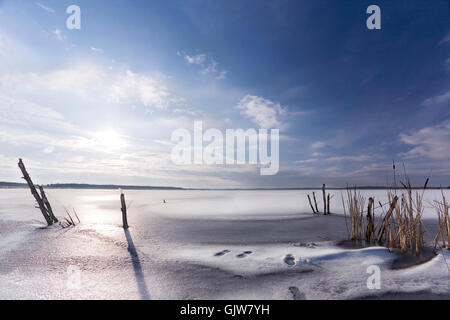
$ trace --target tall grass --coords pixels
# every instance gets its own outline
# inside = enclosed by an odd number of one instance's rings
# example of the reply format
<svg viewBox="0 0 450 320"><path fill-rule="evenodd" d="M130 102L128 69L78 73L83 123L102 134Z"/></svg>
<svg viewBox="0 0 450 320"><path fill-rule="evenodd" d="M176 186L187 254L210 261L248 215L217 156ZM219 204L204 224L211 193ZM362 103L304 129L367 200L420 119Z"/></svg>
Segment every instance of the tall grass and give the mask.
<svg viewBox="0 0 450 320"><path fill-rule="evenodd" d="M435 250L439 243L439 240L442 241L442 247L450 249L450 232L449 209L449 204L446 199L442 191L442 202L435 201L434 206L438 216L439 231L435 238Z"/></svg>
<svg viewBox="0 0 450 320"><path fill-rule="evenodd" d="M409 183L403 184L403 188L398 195L396 189L388 191L388 203L382 204L378 206L382 211L378 219L375 215L375 203L374 198L369 198L367 202L356 188L351 189L347 187L347 198L346 203L343 199L344 211L345 215L348 210L351 228L350 240L357 241L365 241L367 245L374 244L384 245L391 249L399 248L401 252L419 255L423 244L422 218L423 208L423 191L426 187L422 190L413 191L413 189ZM448 210L448 206L442 206L442 214L443 227L447 232L448 241L450 242L449 235ZM385 207L389 209L386 212Z"/></svg>
<svg viewBox="0 0 450 320"><path fill-rule="evenodd" d="M364 222L363 215L365 204L365 199L356 188L353 189L347 188L347 204L351 225L351 233L350 240L362 240L362 236L364 228ZM344 202L344 211L346 214L346 208Z"/></svg>

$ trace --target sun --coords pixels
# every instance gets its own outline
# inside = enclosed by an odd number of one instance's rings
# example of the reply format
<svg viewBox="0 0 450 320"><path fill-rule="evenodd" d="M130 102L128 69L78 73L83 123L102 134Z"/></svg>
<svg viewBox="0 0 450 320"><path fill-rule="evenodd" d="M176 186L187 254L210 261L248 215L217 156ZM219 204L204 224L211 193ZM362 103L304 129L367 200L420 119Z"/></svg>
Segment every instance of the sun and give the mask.
<svg viewBox="0 0 450 320"><path fill-rule="evenodd" d="M113 151L118 150L124 147L125 146L125 142L122 136L115 131L111 129L107 129L109 130L101 131L95 134L95 142L98 147L106 151Z"/></svg>

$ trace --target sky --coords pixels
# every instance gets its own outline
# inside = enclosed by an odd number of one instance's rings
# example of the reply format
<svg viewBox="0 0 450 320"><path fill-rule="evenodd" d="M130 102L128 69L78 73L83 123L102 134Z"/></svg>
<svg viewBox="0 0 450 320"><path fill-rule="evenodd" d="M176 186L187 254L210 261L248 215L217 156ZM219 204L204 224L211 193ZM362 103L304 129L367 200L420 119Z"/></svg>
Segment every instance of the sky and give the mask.
<svg viewBox="0 0 450 320"><path fill-rule="evenodd" d="M328 186L363 185L385 185L393 180L392 161L397 163L397 174L403 174L403 166L413 183L420 185L429 177L432 186L450 185L450 2L442 0L426 1L351 1L347 0L285 1L242 0L218 1L185 0L147 1L91 0L87 1L15 0L0 0L0 181L21 181L16 159L22 158L36 183L78 183L152 185L209 188L263 188ZM193 132L194 121L203 121L204 129L215 128L223 132L227 129L271 128L280 130L280 167L277 175L261 176L258 165L175 165L171 160L171 152L175 144L170 135L177 129L185 128ZM374 4L381 8L381 30L370 30L366 27L367 7ZM77 4L82 12L80 29L68 29L66 8Z"/></svg>

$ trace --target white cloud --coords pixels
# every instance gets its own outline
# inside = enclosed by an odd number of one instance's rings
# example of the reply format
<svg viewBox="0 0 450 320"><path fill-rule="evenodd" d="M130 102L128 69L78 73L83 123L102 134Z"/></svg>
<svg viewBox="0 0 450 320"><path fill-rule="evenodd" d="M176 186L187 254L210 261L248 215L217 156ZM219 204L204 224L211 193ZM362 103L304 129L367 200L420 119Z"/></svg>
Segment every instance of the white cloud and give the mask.
<svg viewBox="0 0 450 320"><path fill-rule="evenodd" d="M421 157L425 157L433 159L440 159L445 160L450 158L450 120L447 120L437 125L423 128L418 131L411 134L400 134L400 140L406 144L414 147L403 155L408 158Z"/></svg>
<svg viewBox="0 0 450 320"><path fill-rule="evenodd" d="M205 74L204 75L211 73L216 73L218 72L217 67L217 62L215 60L211 59L208 65L202 71L201 69L201 74Z"/></svg>
<svg viewBox="0 0 450 320"><path fill-rule="evenodd" d="M433 97L427 99L422 102L422 105L427 106L446 103L446 102L450 102L450 90L445 93L441 95Z"/></svg>
<svg viewBox="0 0 450 320"><path fill-rule="evenodd" d="M121 103L132 104L137 102L142 104L147 107L167 108L169 105L181 102L181 99L172 97L167 87L151 77L134 73L128 70L125 75L120 77L112 86L112 90L109 101L116 103Z"/></svg>
<svg viewBox="0 0 450 320"><path fill-rule="evenodd" d="M52 109L27 100L27 99L9 96L7 93L0 92L0 124L10 126L14 129L24 125L28 128L44 128L47 130L58 130L56 129L71 130L75 128L67 123L64 119L63 115Z"/></svg>
<svg viewBox="0 0 450 320"><path fill-rule="evenodd" d="M104 51L103 49L94 47L91 47L91 51L93 51L95 53L103 53Z"/></svg>
<svg viewBox="0 0 450 320"><path fill-rule="evenodd" d="M55 13L55 10L52 8L38 2L35 2L35 6L36 5L42 9L50 13Z"/></svg>
<svg viewBox="0 0 450 320"><path fill-rule="evenodd" d="M58 69L43 73L9 73L0 76L0 89L4 92L14 92L17 94L29 94L42 96L46 93L52 95L64 93L71 96L76 96L87 99L98 98L108 103L130 105L128 106L142 105L146 107L166 108L171 105L178 105L183 100L173 96L169 89L159 77L154 77L144 74L139 74L128 71L115 71L95 65L85 64L63 69Z"/></svg>
<svg viewBox="0 0 450 320"><path fill-rule="evenodd" d="M53 31L53 35L54 33L56 37L59 41L63 41L66 40L67 37L64 35L63 35L61 30L60 29L56 29Z"/></svg>
<svg viewBox="0 0 450 320"><path fill-rule="evenodd" d="M59 69L41 73L35 73L31 72L25 73L8 73L0 76L0 89L4 92L14 92L17 94L37 94L42 95L45 93L68 93L85 97L92 93L96 89L108 90L107 77L107 73L99 67L92 65L78 65L69 68Z"/></svg>
<svg viewBox="0 0 450 320"><path fill-rule="evenodd" d="M194 64L198 65L202 67L200 73L204 75L212 74L216 75L215 79L222 80L226 79L226 74L227 76L228 71L224 70L219 70L218 63L214 58L209 55L205 54L198 54L191 56L181 52L177 52L177 56L183 56L188 64Z"/></svg>
<svg viewBox="0 0 450 320"><path fill-rule="evenodd" d="M184 57L186 61L190 64L195 64L202 65L205 63L207 56L206 54L198 54L193 56L185 55Z"/></svg>
<svg viewBox="0 0 450 320"><path fill-rule="evenodd" d="M301 164L308 163L314 163L319 161L319 159L313 158L312 159L298 160L293 162Z"/></svg>
<svg viewBox="0 0 450 320"><path fill-rule="evenodd" d="M279 103L260 97L250 95L246 95L238 103L237 107L245 117L249 118L252 122L259 126L259 128L266 128L283 129L288 126L283 119L287 112L287 109L281 107Z"/></svg>
<svg viewBox="0 0 450 320"><path fill-rule="evenodd" d="M313 152L312 155L314 157L320 157L326 155L323 153L317 152Z"/></svg>
<svg viewBox="0 0 450 320"><path fill-rule="evenodd" d="M222 70L216 78L216 79L221 80L227 79L226 78L228 71L224 70ZM450 63L449 64L450 66Z"/></svg>
<svg viewBox="0 0 450 320"><path fill-rule="evenodd" d="M311 144L311 146L312 149L320 149L326 146L327 144L327 143L322 141L318 141Z"/></svg>
<svg viewBox="0 0 450 320"><path fill-rule="evenodd" d="M70 122L60 113L50 108L20 97L12 97L0 92L0 142L16 146L41 146L44 153L52 153L56 147L67 150L79 150L93 152L97 152L101 151L95 138L91 131L78 127Z"/></svg>
<svg viewBox="0 0 450 320"><path fill-rule="evenodd" d="M87 112L91 108L98 105L100 110L107 110L110 103L118 103L126 105L140 104L146 107L164 107L169 105L173 98L166 87L157 79L147 75L128 72L113 72L99 66L81 65L69 68L37 73L27 73L11 72L0 75L0 147L6 152L26 154L34 150L36 158L48 158L48 153L59 157L62 162L70 161L74 154L88 154L97 159L121 155L110 147L120 146L134 152L148 149L153 151L158 150L158 143L151 143L159 137L154 131L149 133L148 140L133 141L133 137L122 136L119 127L116 133L113 127L111 133L107 131L111 125L100 116L96 127L93 121L83 121L72 108L79 108L81 113ZM161 128L162 124L151 118L142 120L139 125L149 128ZM123 125L130 128L130 123L124 120ZM101 114L94 110L91 114Z"/></svg>
<svg viewBox="0 0 450 320"><path fill-rule="evenodd" d="M335 162L338 161L349 161L362 162L367 161L371 158L367 155L360 155L356 156L338 156L330 157L323 160L328 161Z"/></svg>
<svg viewBox="0 0 450 320"><path fill-rule="evenodd" d="M371 159L371 157L367 155L359 155L357 156L336 156L325 158L314 158L302 160L294 161L297 163L312 163L321 161L334 162L346 161L349 162L363 162L367 161Z"/></svg>
<svg viewBox="0 0 450 320"><path fill-rule="evenodd" d="M176 145L172 142L163 140L154 139L156 140L152 140L156 143L169 146L173 146Z"/></svg>

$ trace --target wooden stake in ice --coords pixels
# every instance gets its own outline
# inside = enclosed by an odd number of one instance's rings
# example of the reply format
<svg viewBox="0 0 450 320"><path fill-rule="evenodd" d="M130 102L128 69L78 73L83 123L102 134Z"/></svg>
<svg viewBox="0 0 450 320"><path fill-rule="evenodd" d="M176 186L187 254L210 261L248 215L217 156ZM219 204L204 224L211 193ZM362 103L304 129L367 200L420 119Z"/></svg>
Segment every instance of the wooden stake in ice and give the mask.
<svg viewBox="0 0 450 320"><path fill-rule="evenodd" d="M44 190L42 186L39 186L39 188L42 200L46 208L47 212L51 219L52 219L53 223L57 223L58 221L58 220L55 216L52 210L52 208L49 201L48 200Z"/></svg>
<svg viewBox="0 0 450 320"><path fill-rule="evenodd" d="M323 201L324 207L323 214L326 215L327 213L327 202L325 190L325 185L324 183L322 189L323 197Z"/></svg>
<svg viewBox="0 0 450 320"><path fill-rule="evenodd" d="M307 195L309 203L313 212L314 215L316 212L312 204L311 199L309 194Z"/></svg>
<svg viewBox="0 0 450 320"><path fill-rule="evenodd" d="M319 212L316 198L315 193L316 192L313 192L313 197L315 206L315 210L317 214Z"/></svg>
<svg viewBox="0 0 450 320"><path fill-rule="evenodd" d="M328 192L327 196L326 193L325 185L324 183L322 188L323 198L323 203L324 207L323 212L324 215L329 215L330 213L330 201L332 197ZM313 214L318 213L319 213L315 192L312 193L315 207L314 208L311 199L312 198L308 195L307 195L310 206L313 212Z"/></svg>
<svg viewBox="0 0 450 320"><path fill-rule="evenodd" d="M374 199L371 197L370 197L368 202L367 215L367 220L366 235L365 233L367 243L370 243L373 238L374 240L375 235L375 231L374 218L372 211L373 211L374 203Z"/></svg>
<svg viewBox="0 0 450 320"><path fill-rule="evenodd" d="M127 220L127 210L126 206L125 197L123 191L120 189L119 188L120 193L121 205L122 217L123 223L123 227L124 229L128 229L129 228Z"/></svg>
<svg viewBox="0 0 450 320"><path fill-rule="evenodd" d="M19 159L19 161L18 165L23 175L23 179L25 179L29 187L31 192L35 199L46 221L49 226L53 224L54 220L58 221L57 220L56 218L52 218L49 213L44 202L44 201L38 193L35 186L32 181L23 163L22 159Z"/></svg>
<svg viewBox="0 0 450 320"><path fill-rule="evenodd" d="M384 233L386 229L389 225L388 222L396 206L398 199L398 198L399 197L395 196L392 201L390 205L390 207L384 218L378 233L377 238L377 242L380 244Z"/></svg>

